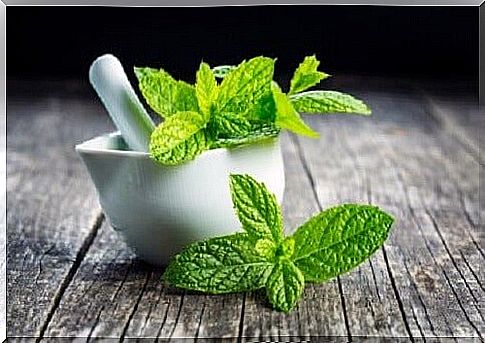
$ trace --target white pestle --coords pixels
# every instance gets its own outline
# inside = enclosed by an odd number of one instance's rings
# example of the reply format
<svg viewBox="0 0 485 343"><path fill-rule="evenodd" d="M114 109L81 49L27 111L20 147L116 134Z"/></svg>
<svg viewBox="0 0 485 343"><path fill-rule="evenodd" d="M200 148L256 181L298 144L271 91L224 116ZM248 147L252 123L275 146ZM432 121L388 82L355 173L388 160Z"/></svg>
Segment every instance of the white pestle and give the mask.
<svg viewBox="0 0 485 343"><path fill-rule="evenodd" d="M155 128L154 124L138 98L129 81L119 60L113 55L107 54L97 58L92 64L89 71L89 77L90 81L103 103L115 125L131 150L146 152L149 150L150 135Z"/></svg>

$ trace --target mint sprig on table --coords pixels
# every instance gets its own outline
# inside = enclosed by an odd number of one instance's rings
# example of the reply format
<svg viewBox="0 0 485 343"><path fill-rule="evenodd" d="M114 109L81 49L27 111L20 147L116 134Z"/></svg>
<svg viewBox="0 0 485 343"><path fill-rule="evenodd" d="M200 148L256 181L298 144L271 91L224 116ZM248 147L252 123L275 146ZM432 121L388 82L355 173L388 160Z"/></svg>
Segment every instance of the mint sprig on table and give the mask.
<svg viewBox="0 0 485 343"><path fill-rule="evenodd" d="M393 223L393 217L373 205L345 204L328 209L314 216L301 226L290 236L284 236L281 209L275 197L265 186L247 175L231 174L230 179L231 193L234 207L242 226L243 231L231 235L209 239L191 244L172 259L163 276L165 280L176 287L216 294L250 291L265 288L269 301L275 309L288 312L296 305L304 290L305 282L322 282L347 272L367 259L382 246Z"/></svg>
<svg viewBox="0 0 485 343"><path fill-rule="evenodd" d="M141 92L149 106L165 120L152 133L150 145L150 156L156 161L165 165L175 165L193 159L205 150L223 147L227 148L244 144L250 144L276 137L283 128L308 137L317 138L318 134L305 124L298 112L327 114L331 113L354 113L366 115L372 113L365 103L349 95L335 91L305 91L330 75L317 70L319 63L315 56L307 56L295 71L290 83L289 91L285 94L277 83L273 81L275 63L275 59L260 56L241 63L237 66L221 66L211 69L207 63L202 62L196 74L196 81L194 85L175 79L164 70L145 67L135 69Z"/></svg>

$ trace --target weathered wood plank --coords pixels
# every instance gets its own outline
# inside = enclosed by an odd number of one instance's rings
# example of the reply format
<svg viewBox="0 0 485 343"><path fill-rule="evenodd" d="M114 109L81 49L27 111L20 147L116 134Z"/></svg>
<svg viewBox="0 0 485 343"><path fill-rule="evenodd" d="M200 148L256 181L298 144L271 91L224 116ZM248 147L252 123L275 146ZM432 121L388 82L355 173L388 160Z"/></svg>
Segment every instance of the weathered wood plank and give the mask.
<svg viewBox="0 0 485 343"><path fill-rule="evenodd" d="M367 193L373 202L391 210L399 220L385 250L392 274L413 336L434 336L438 335L471 336L483 335L483 289L476 280L483 256L477 253L476 245L471 238L476 234L472 223L466 223L464 209L461 205L464 198L474 212L478 205L478 165L475 159L461 146L451 140L448 133L431 121L419 99L408 96L376 98L375 93L370 100L375 113L371 120L348 119L344 127L335 120L343 118L310 119L311 123L321 128L328 137L319 143L305 141L304 150L308 157L311 172L316 175L318 195L322 202L367 201ZM440 228L447 234L437 233L438 224L422 219L432 213L441 218L444 212L453 214L454 221ZM343 156L350 151L353 155L354 166L346 164L349 159ZM330 146L325 156L313 157L323 153L319 145ZM409 115L420 120L391 120ZM452 236L452 231L461 232L461 239ZM358 292L350 291L351 297L357 296ZM327 191L338 188L339 194ZM339 177L331 171L344 174ZM456 287L461 283L467 287Z"/></svg>
<svg viewBox="0 0 485 343"><path fill-rule="evenodd" d="M341 277L342 291L345 300L350 336L409 337L410 332L400 310L399 302L394 291L391 277L388 272L382 252L378 252L368 261L355 270ZM332 128L317 125L315 120L311 120L314 127L319 129L322 134L320 141L315 141L298 138L304 158L313 179L321 208L324 209L345 202L354 202L367 203L369 197L366 176L371 170L368 166L364 167L355 154L345 142L346 134L340 133L346 128L346 124L337 121L333 122ZM354 127L361 125L360 120L365 122L366 118L350 119L355 123ZM332 134L328 135L328 130L335 130ZM344 121L348 118L334 118Z"/></svg>
<svg viewBox="0 0 485 343"><path fill-rule="evenodd" d="M411 86L403 86L397 94L389 94L388 87L380 82L369 82L351 80L357 90L369 87L379 91L354 93L368 100L374 110L374 117L306 117L307 121L322 133L321 140L309 140L283 134L283 143L287 182L284 206L285 221L289 232L319 209L343 202L371 202L381 206L395 215L397 223L386 246L369 261L350 273L322 285L308 285L297 309L286 315L270 310L263 292L218 296L205 295L173 289L160 282L162 272L138 261L107 223L103 223L95 236L91 223L98 214L95 195L86 173L72 150L72 142L109 130L108 117L89 114L102 112L94 101L79 98L35 100L32 113L21 99L8 102L16 115L9 122L9 148L8 185L8 238L15 246L9 248L9 283L14 302L7 315L10 335L36 335L45 327L45 336L109 337L192 338L226 337L232 340L303 338L313 336L331 336L346 340L348 336L411 337L484 337L484 263L478 191L479 159L435 118L430 105L414 94ZM451 117L457 115L453 103L447 106ZM30 138L43 131L36 142Z"/></svg>
<svg viewBox="0 0 485 343"><path fill-rule="evenodd" d="M57 303L76 265L82 257L82 251L87 249L96 222L100 214L94 189L89 183L87 174L74 151L74 143L104 131L110 130L109 122L100 116L101 106L91 100L72 97L23 98L10 94L8 99L7 138L7 233L8 247L7 255L8 295L9 303L7 317L8 337L40 335Z"/></svg>
<svg viewBox="0 0 485 343"><path fill-rule="evenodd" d="M238 335L241 300L240 295L230 295L222 297L202 295L194 292L186 292L165 286L160 280L163 269L155 269L140 262L110 226L105 223L65 294L56 311L46 333L47 337L77 337L81 336L111 338L121 337L126 339L140 337L149 338L218 337L222 336L234 337Z"/></svg>
<svg viewBox="0 0 485 343"><path fill-rule="evenodd" d="M100 247L99 254L94 254L92 248L87 254L61 300L45 333L45 337L60 336L75 336L94 337L98 335L105 337L121 337L124 333L125 327L129 321L134 308L141 293L145 291L148 280L152 277L151 269L134 260L134 255L126 246L110 226L105 222L94 240L92 247Z"/></svg>
<svg viewBox="0 0 485 343"><path fill-rule="evenodd" d="M466 278L462 258L466 260L465 255L473 260L473 264L467 264L467 267L478 269L484 264L483 257L477 253L474 235L478 233L475 225L467 223L465 202L478 211L478 187L479 165L467 148L459 145L451 139L449 133L439 124L435 131L418 136L407 145L380 144L392 152L401 151L401 155L406 155L406 150L413 151L414 159L401 159L392 161L398 182L404 191L404 198L408 204L413 220L424 238L424 244L434 264L430 266L429 260L419 272L419 278L428 286L433 286L433 278L428 276L434 273L440 274L441 281L448 285L448 289L437 286L444 293L440 303L442 308L446 306L448 315L461 308L463 322L457 321L452 326L456 336L483 335L483 317L479 309L483 304L477 295L469 305L465 305L472 294L476 294L476 289L483 291L477 283L468 284L475 279L469 274ZM435 201L433 207L429 201L423 201L427 193L434 193L440 201ZM438 149L428 149L431 145L426 140L434 142ZM447 303L454 299L454 307L450 309ZM445 218L454 218L446 224ZM413 160L419 160L419 165L414 164ZM440 207L436 207L436 203L444 204ZM462 284L463 288L455 286ZM428 293L433 290L428 287ZM482 258L481 262L475 257ZM425 105L424 110L429 110ZM420 260L413 255L415 260ZM457 112L457 116L462 114Z"/></svg>

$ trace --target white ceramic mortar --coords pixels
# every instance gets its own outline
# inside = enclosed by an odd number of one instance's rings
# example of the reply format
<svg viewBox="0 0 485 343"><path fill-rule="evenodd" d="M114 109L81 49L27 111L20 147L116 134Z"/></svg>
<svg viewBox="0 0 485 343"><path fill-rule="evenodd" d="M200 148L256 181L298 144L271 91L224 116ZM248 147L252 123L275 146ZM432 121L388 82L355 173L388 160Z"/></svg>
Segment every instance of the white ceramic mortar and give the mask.
<svg viewBox="0 0 485 343"><path fill-rule="evenodd" d="M116 57L108 54L97 58L91 66L89 74L90 81L120 132L98 137L75 146L86 166L95 185L103 211L113 227L121 232L128 245L133 248L138 256L151 264L164 265L176 253L191 242L217 236L227 235L241 229L233 209L229 187L229 175L233 173L248 174L265 184L273 192L281 204L285 184L283 162L278 139L272 139L265 142L229 149L215 149L204 152L192 161L175 166L162 166L151 160L147 152L151 133L155 127L132 88L120 62Z"/></svg>
<svg viewBox="0 0 485 343"><path fill-rule="evenodd" d="M278 139L271 139L266 142L229 149L216 149L207 151L198 156L192 161L175 166L161 166L150 159L148 153L122 150L125 145L119 133L114 133L89 140L75 147L86 165L97 190L102 208L113 227L121 233L127 243L141 259L156 265L165 265L172 256L189 243L199 240L233 233L241 229L233 208L229 188L229 175L233 173L248 174L266 185L276 196L281 204L285 182L282 156Z"/></svg>

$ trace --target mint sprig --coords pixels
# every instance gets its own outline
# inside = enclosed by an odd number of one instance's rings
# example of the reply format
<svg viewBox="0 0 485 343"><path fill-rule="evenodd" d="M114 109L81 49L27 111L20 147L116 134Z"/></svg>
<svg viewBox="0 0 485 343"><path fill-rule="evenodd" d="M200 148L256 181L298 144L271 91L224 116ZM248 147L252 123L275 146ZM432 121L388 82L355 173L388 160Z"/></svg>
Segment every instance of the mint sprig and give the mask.
<svg viewBox="0 0 485 343"><path fill-rule="evenodd" d="M294 308L303 293L305 282L322 282L347 272L367 259L384 244L393 223L393 217L373 205L345 204L328 209L311 218L301 226L290 236L284 236L281 210L274 195L263 184L246 175L232 174L230 178L231 193L235 210L241 222L243 231L231 235L209 239L191 244L173 258L163 276L164 280L177 287L216 294L250 291L265 288L269 301L275 309L286 312Z"/></svg>
<svg viewBox="0 0 485 343"><path fill-rule="evenodd" d="M134 68L141 92L150 107L165 120L152 134L150 148L150 155L155 161L165 165L179 164L193 159L199 154L208 149L227 148L245 144L251 144L278 136L280 129L286 129L298 134L318 139L319 134L306 125L298 112L313 113L347 113L370 114L370 110L362 101L347 94L334 91L305 91L330 75L317 70L320 63L315 56L307 56L296 70L291 80L289 90L286 95L273 80L275 63L275 59L259 56L243 62L236 66L228 65L211 68L207 63L202 62L197 72L195 86L182 81L176 80L163 69L143 68ZM190 121L189 114L193 115L198 123L201 116L204 120L195 133L190 125L184 125L184 121ZM176 132L176 136L169 139L162 138L163 132ZM184 117L182 122L178 120L170 121L171 116ZM271 129L260 130L262 127Z"/></svg>

